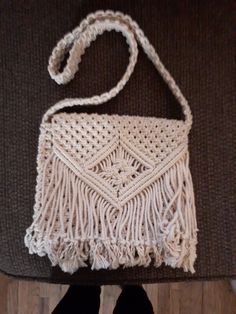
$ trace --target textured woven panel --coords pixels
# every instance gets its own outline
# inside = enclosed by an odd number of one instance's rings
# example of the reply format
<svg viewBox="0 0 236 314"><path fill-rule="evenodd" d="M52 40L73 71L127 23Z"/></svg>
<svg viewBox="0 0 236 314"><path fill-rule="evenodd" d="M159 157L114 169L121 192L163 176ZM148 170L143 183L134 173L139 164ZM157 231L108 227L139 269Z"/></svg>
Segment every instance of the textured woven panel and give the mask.
<svg viewBox="0 0 236 314"><path fill-rule="evenodd" d="M128 139L133 145L143 153L145 152L153 162L160 163L180 144L187 141L186 129L182 121L161 119L157 119L154 117L149 117L142 119L136 116L98 115L94 114L66 115L57 115L54 119L54 135L55 141L61 148L70 152L72 158L76 159L80 163L88 162L102 148L114 139L118 132L124 139ZM81 155L86 148L86 155ZM81 146L77 145L81 142Z"/></svg>
<svg viewBox="0 0 236 314"><path fill-rule="evenodd" d="M179 151L187 147L187 131L183 121L175 120L158 119L154 117L147 117L143 118L138 116L83 114L58 114L53 119L52 128L54 149L59 154L69 159L73 166L86 172L87 179L95 184L104 196L109 194L112 199L120 194L119 200L125 203L125 199L129 199L131 194L136 195L135 191L142 187L142 181L147 180L149 176L154 178L159 174L160 169L178 155ZM115 175L115 168L122 169L122 173ZM48 149L41 149L45 151L41 158L45 158L44 155L48 155ZM48 171L51 171L51 165Z"/></svg>
<svg viewBox="0 0 236 314"><path fill-rule="evenodd" d="M233 15L234 7L231 1L224 5L210 1L200 4L189 1L174 2L160 1L136 1L135 8L132 1L93 1L2 1L0 5L1 15L0 25L1 107L1 143L0 147L1 165L0 270L12 275L55 282L107 283L146 282L224 277L236 276L236 253L235 249L236 231L235 221L236 189L235 163L236 157L236 115L234 83ZM190 165L194 183L198 226L199 227L196 270L194 275L164 267L157 269L151 267L109 271L92 271L84 269L71 276L51 267L48 259L29 255L23 241L25 230L30 223L33 211L36 171L36 158L39 126L43 113L58 100L67 97L83 97L100 93L115 85L123 73L128 60L128 55L126 45L121 35L110 33L103 34L87 51L80 66L80 72L68 86L57 86L50 78L47 71L47 60L57 40L74 27L89 13L98 9L108 9L119 10L129 14L137 21L158 52L163 62L171 72L189 101L194 117L193 125L190 135ZM76 109L77 112L121 114L175 118L180 118L180 108L144 54L140 52L139 59L133 75L126 87L118 96L104 105Z"/></svg>

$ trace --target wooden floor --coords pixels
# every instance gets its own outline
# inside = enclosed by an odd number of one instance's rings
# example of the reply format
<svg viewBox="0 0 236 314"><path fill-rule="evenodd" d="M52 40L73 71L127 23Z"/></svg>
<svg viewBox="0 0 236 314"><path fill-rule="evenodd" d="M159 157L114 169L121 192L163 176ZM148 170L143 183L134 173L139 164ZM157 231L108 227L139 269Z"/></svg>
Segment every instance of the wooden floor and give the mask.
<svg viewBox="0 0 236 314"><path fill-rule="evenodd" d="M236 314L236 297L231 291L228 282L219 281L217 282L202 282L180 283L145 285L144 286L152 302L155 314ZM67 289L67 286L47 284L33 282L19 281L0 275L0 314L50 314ZM116 286L107 286L102 290L101 303L101 307L100 314L112 314L116 299L120 292L120 288Z"/></svg>

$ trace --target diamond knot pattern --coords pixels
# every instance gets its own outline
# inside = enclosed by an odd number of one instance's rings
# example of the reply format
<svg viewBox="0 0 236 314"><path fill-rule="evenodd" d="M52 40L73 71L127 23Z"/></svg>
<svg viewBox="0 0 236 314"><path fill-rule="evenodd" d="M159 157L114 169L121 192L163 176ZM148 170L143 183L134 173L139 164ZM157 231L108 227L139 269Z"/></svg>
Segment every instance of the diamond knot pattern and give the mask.
<svg viewBox="0 0 236 314"><path fill-rule="evenodd" d="M152 165L146 160L141 157L134 147L131 147L129 143L119 137L104 154L102 159L101 157L98 162L89 167L89 170L94 174L92 175L96 177L105 181L115 193L118 198L124 189L131 183L133 184L146 174L144 173L150 172Z"/></svg>
<svg viewBox="0 0 236 314"><path fill-rule="evenodd" d="M104 179L118 192L121 189L127 186L129 183L138 178L138 176L148 169L148 168L128 152L120 144L107 156L102 160L91 170Z"/></svg>

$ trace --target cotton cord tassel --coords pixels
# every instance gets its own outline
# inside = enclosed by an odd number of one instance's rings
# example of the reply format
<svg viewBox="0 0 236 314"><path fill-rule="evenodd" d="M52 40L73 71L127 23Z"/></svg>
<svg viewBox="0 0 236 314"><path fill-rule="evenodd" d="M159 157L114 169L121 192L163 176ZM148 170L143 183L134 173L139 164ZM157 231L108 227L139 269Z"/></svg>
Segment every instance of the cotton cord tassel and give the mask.
<svg viewBox="0 0 236 314"><path fill-rule="evenodd" d="M42 210L38 212L33 224L27 231L25 242L31 253L36 253L41 256L47 254L53 265L59 265L66 272L73 273L81 267L85 267L90 263L92 269L115 269L121 266L126 267L137 266L148 266L153 260L156 267L164 263L173 267L182 268L186 271L194 272L194 262L196 258L197 230L192 182L189 166L189 156L187 151L181 158L153 183L119 209L113 206L85 183L53 153L48 162L50 174L50 180L42 193Z"/></svg>

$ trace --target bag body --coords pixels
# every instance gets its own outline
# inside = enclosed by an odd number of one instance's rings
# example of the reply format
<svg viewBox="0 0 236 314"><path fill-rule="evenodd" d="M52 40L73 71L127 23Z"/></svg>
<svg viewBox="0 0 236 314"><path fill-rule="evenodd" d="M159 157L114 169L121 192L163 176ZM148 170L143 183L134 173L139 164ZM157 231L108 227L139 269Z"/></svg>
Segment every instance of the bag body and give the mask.
<svg viewBox="0 0 236 314"><path fill-rule="evenodd" d="M47 255L54 266L59 265L63 271L73 273L81 267L91 265L91 269L115 269L121 266L148 266L152 261L157 268L161 263L193 272L196 256L197 230L193 186L189 165L188 136L192 123L192 115L187 102L174 80L161 62L153 47L149 42L137 24L130 17L119 12L105 11L97 11L81 22L80 26L63 38L54 49L49 61L48 69L51 76L58 84L65 84L71 80L78 69L78 65L85 50L97 36L108 30L120 31L126 38L130 53L129 63L125 73L118 84L107 93L89 98L65 99L54 105L45 113L40 129L37 163L38 172L33 220L32 225L26 230L25 243L31 253L35 253L41 256ZM116 96L125 85L133 71L138 55L137 42L142 47L183 108L185 120L179 120L137 116L77 113L66 113L60 111L64 108L79 105L101 104ZM70 52L67 64L62 72L58 71L66 52Z"/></svg>

